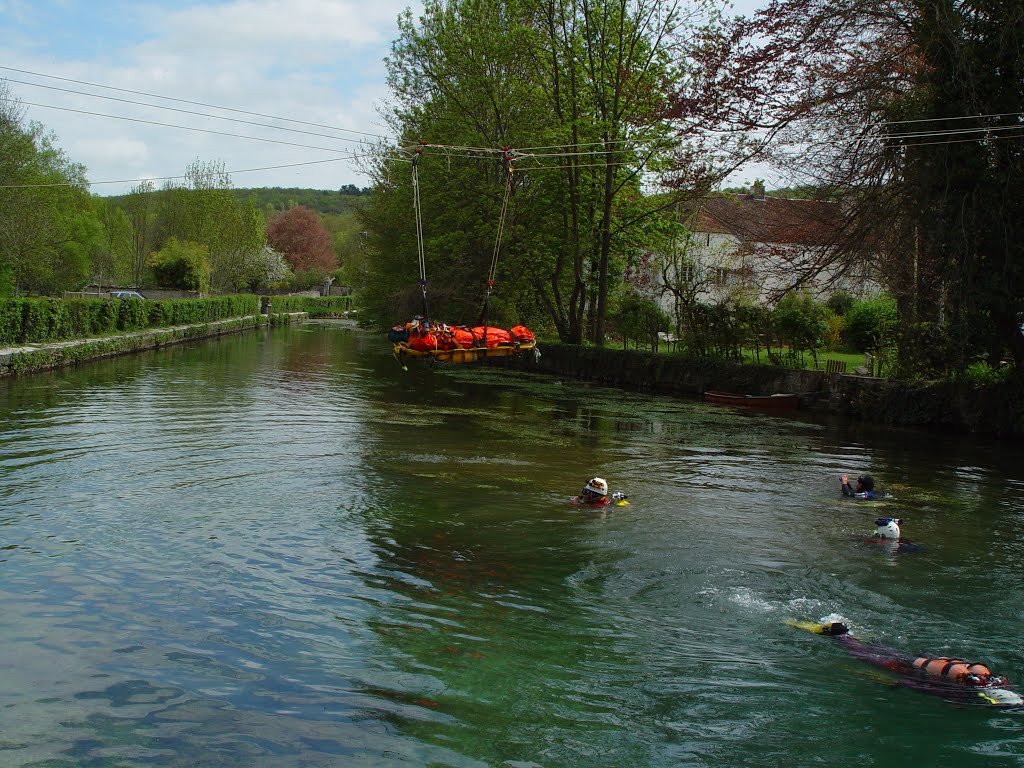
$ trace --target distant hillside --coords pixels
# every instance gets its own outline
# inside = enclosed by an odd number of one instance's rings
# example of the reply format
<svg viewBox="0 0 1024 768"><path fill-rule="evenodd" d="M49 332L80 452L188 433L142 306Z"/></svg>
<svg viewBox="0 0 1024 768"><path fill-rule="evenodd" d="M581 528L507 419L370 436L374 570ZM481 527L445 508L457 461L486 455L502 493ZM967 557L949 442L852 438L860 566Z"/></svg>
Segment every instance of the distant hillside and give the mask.
<svg viewBox="0 0 1024 768"><path fill-rule="evenodd" d="M361 189L353 185L346 185L337 190L325 190L301 188L239 188L232 190L239 200L244 200L252 196L256 198L257 206L262 209L269 207L280 212L296 205L301 205L323 214L338 214L352 211L359 207L370 190L366 188Z"/></svg>

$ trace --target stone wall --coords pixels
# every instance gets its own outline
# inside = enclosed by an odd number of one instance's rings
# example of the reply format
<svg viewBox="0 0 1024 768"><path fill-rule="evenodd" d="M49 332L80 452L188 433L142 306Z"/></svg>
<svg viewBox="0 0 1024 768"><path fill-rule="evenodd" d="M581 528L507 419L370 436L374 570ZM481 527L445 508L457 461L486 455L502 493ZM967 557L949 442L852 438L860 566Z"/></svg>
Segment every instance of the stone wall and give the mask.
<svg viewBox="0 0 1024 768"><path fill-rule="evenodd" d="M837 376L830 387L828 403L830 410L854 420L894 426L908 426L959 432L969 432L1009 438L1024 438L1024 381L1018 378L987 386L975 387L962 382L946 381L929 383L896 381L854 376Z"/></svg>
<svg viewBox="0 0 1024 768"><path fill-rule="evenodd" d="M695 397L711 390L758 395L800 393L802 406L826 410L851 420L890 426L915 427L965 433L969 432L1016 439L1024 436L1024 377L980 388L957 382L912 383L861 376L763 366L691 360L681 356L635 351L550 343L540 345L541 357L528 354L516 357L492 359L492 364L628 389Z"/></svg>
<svg viewBox="0 0 1024 768"><path fill-rule="evenodd" d="M515 357L495 359L496 363L528 371L552 374L629 389L698 397L709 389L748 394L798 393L809 400L824 392L825 372L799 370L770 366L747 366L728 363L693 361L681 356L660 354L634 350L622 350L561 344L542 344L540 359L531 354Z"/></svg>

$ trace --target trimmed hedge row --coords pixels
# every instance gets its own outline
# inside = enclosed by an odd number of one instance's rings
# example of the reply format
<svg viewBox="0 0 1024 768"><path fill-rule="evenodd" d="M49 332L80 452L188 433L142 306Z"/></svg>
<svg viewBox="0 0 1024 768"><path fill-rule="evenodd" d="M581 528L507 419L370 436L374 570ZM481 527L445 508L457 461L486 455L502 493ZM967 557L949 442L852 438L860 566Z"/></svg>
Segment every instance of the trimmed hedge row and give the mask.
<svg viewBox="0 0 1024 768"><path fill-rule="evenodd" d="M53 346L35 350L15 353L5 360L0 360L0 377L27 373L70 365L99 358L130 353L164 346L190 340L239 331L260 326L263 320L258 316L250 315L210 323L153 330L148 333L116 336L105 338L83 340L65 345Z"/></svg>
<svg viewBox="0 0 1024 768"><path fill-rule="evenodd" d="M39 298L0 299L0 344L41 343L99 336L120 332L200 323L258 314L258 297L254 295L234 295L214 298L146 301L135 299L61 299Z"/></svg>
<svg viewBox="0 0 1024 768"><path fill-rule="evenodd" d="M311 317L329 317L342 315L349 306L350 298L338 296L330 297L295 296L280 295L276 296L263 297L270 300L272 312L305 312Z"/></svg>

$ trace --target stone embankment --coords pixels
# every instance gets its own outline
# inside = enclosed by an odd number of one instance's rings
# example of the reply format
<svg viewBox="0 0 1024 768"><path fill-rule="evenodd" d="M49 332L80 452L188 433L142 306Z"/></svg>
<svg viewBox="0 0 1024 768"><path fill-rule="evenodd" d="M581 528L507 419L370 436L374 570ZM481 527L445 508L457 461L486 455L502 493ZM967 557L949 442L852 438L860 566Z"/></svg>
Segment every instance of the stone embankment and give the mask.
<svg viewBox="0 0 1024 768"><path fill-rule="evenodd" d="M1024 382L1015 379L981 388L960 382L909 383L869 377L776 367L693 360L680 356L637 351L549 343L540 345L541 357L528 354L516 357L494 359L494 364L621 388L700 398L706 390L758 395L799 393L803 407L826 411L851 420L881 425L939 429L961 433L976 433L1011 438L1024 438Z"/></svg>
<svg viewBox="0 0 1024 768"><path fill-rule="evenodd" d="M0 377L28 373L72 365L80 362L130 353L257 328L269 324L267 315L251 315L199 324L157 328L108 336L29 345L0 349ZM275 313L268 318L271 324L294 322L307 318L305 312L291 313Z"/></svg>

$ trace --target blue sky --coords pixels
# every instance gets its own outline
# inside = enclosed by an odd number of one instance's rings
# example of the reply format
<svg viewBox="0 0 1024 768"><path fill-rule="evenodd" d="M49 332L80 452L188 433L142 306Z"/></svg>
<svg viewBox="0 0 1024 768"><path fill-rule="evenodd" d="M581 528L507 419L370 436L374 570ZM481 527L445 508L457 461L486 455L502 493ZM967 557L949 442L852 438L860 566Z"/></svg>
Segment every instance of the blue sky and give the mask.
<svg viewBox="0 0 1024 768"><path fill-rule="evenodd" d="M23 104L28 118L51 129L72 160L85 164L95 193L118 194L133 186L133 182L100 183L179 175L193 160L223 161L237 187L294 186L331 189L345 184L368 185L350 156L389 134L377 110L387 97L383 60L397 31L396 17L408 5L416 12L421 5L407 0L191 0L133 2L119 0L0 0L0 75ZM304 125L143 96L139 92L315 124ZM195 129L267 138L306 146L302 147L206 133ZM166 108L220 115L228 120L172 111ZM300 163L316 163L254 172L244 170ZM122 118L192 127L185 130ZM245 120L293 130L282 130L238 122ZM86 92L122 100L98 99ZM737 11L754 1L742 0Z"/></svg>
<svg viewBox="0 0 1024 768"><path fill-rule="evenodd" d="M409 0L229 0L225 2L33 0L0 0L0 74L24 105L28 119L41 122L54 132L71 159L85 164L99 194L120 194L132 184L97 184L107 180L153 178L180 174L194 160L223 160L236 186L305 186L325 188L368 183L351 160L339 159L361 151L360 143L388 133L376 109L387 95L383 58L397 32L396 18ZM135 91L357 131L330 130L147 97L125 91ZM307 148L255 141L93 115L83 111L305 144ZM248 174L240 170L335 158L332 162ZM224 120L129 103L141 102L235 118ZM238 123L240 119L322 134L317 136ZM126 101L99 100L82 92L115 97ZM86 86L83 82L125 90L119 91Z"/></svg>

